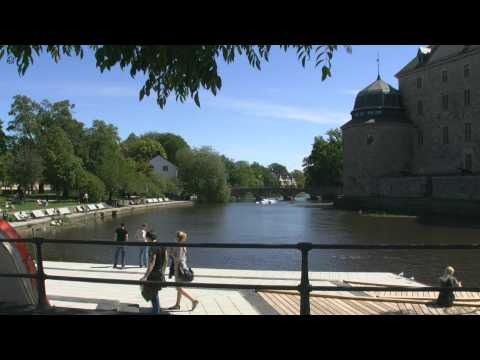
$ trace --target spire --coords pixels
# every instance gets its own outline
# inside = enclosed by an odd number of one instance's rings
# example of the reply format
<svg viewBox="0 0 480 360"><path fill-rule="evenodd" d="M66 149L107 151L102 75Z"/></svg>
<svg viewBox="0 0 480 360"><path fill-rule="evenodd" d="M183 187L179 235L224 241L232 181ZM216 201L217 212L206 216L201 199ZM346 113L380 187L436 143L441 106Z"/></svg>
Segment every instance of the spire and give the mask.
<svg viewBox="0 0 480 360"><path fill-rule="evenodd" d="M377 71L378 77L377 75L377 80L380 80L381 79L380 74L380 63L379 54L377 51Z"/></svg>

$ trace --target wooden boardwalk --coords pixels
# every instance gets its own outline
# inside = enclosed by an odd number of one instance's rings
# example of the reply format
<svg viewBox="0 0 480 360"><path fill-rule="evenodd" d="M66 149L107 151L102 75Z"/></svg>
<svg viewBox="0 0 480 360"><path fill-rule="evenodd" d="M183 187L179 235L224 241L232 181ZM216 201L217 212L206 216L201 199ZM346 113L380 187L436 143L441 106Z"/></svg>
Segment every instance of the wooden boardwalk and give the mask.
<svg viewBox="0 0 480 360"><path fill-rule="evenodd" d="M388 273L310 272L309 277L312 285L321 286L334 286L349 284L353 287L351 292L330 291L326 292L313 292L311 298L311 313L315 315L357 315L402 314L440 315L445 314L476 314L480 307L480 299L478 294L468 293L456 297L470 306L456 306L450 309L438 309L425 304L428 300L406 301L412 297L412 292L395 293L379 292L366 293L355 291L354 287L373 283L397 286L425 286L419 283L397 275ZM151 304L144 301L138 285L125 285L46 280L47 295L51 304L60 309L78 309L80 313L99 311L143 314L150 312ZM183 297L181 311L163 311L173 315L258 315L299 314L299 294L269 291L260 292L241 290L201 289L186 289L201 302L192 313L189 301ZM198 282L206 283L243 284L298 285L300 281L300 271L271 271L195 268L195 277ZM145 269L128 265L124 270L112 269L111 265L102 264L61 262L45 261L45 272L50 275L137 280L143 276ZM161 307L166 308L175 304L176 294L175 288L165 288L159 292ZM434 299L437 294L423 293L417 297ZM478 307L471 306L479 303Z"/></svg>
<svg viewBox="0 0 480 360"><path fill-rule="evenodd" d="M363 295L354 294L356 284L351 284L353 292L334 292L313 292L310 298L310 310L312 315L480 315L480 294L471 292L457 293L455 304L452 308L441 308L431 304L438 296L438 292L390 292L384 291L363 293ZM282 315L298 315L300 311L300 297L297 292L273 291L259 291L259 295ZM345 281L345 285L350 284Z"/></svg>

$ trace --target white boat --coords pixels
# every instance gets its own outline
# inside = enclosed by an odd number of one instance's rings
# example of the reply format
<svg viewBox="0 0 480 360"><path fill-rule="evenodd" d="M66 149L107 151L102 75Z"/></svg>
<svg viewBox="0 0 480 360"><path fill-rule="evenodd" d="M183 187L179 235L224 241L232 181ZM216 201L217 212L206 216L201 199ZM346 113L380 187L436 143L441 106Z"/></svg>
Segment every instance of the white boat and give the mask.
<svg viewBox="0 0 480 360"><path fill-rule="evenodd" d="M4 303L10 305L35 305L38 301L38 296L36 288L36 280L27 278L16 278L0 277L0 303ZM6 273L10 274L21 273L35 273L35 266L26 246L24 243L0 243L0 273ZM0 220L0 239L11 239L20 238L17 232L5 220Z"/></svg>
<svg viewBox="0 0 480 360"><path fill-rule="evenodd" d="M268 205L277 203L277 200L273 199L264 199L259 202L255 202L258 204L264 205Z"/></svg>

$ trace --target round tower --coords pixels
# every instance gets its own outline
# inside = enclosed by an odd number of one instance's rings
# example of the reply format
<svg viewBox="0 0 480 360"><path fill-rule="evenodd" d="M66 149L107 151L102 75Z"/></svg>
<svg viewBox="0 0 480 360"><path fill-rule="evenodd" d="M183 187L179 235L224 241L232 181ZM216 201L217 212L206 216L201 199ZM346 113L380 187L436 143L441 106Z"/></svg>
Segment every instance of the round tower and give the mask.
<svg viewBox="0 0 480 360"><path fill-rule="evenodd" d="M352 119L342 126L344 150L343 190L345 196L371 196L377 194L377 181L379 177L405 175L409 173L412 155L411 144L413 125L406 117L402 108L400 92L385 82L378 76L377 80L358 93L355 100L354 108L351 113Z"/></svg>

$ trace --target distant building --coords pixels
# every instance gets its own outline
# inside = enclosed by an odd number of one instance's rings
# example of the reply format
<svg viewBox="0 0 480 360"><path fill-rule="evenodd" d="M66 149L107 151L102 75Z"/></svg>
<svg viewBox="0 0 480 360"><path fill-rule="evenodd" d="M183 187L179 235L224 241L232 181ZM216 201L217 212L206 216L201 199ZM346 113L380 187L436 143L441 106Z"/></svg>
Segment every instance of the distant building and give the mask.
<svg viewBox="0 0 480 360"><path fill-rule="evenodd" d="M159 155L150 160L150 164L153 168L154 172L158 174L159 175L167 177L172 179L176 179L177 177L177 167L173 164Z"/></svg>
<svg viewBox="0 0 480 360"><path fill-rule="evenodd" d="M280 187L296 187L297 185L296 181L295 180L292 176L288 175L283 175L285 176L280 175L278 179L280 184Z"/></svg>

